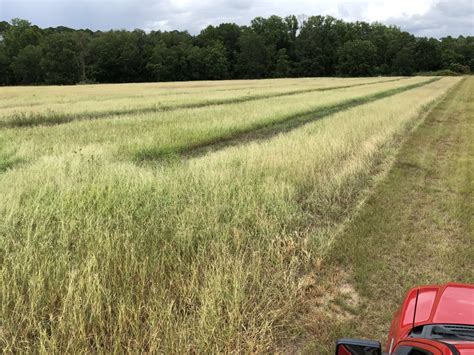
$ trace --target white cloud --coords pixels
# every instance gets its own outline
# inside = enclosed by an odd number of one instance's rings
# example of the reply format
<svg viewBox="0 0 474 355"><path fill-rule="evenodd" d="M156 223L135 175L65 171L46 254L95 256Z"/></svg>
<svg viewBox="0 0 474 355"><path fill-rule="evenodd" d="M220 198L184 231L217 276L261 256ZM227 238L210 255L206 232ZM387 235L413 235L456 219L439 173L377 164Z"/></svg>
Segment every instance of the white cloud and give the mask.
<svg viewBox="0 0 474 355"><path fill-rule="evenodd" d="M371 0L361 1L339 0L239 0L94 0L0 0L0 20L9 20L15 17L25 18L42 27L63 25L76 28L86 28L106 30L113 28L142 28L146 30L158 29L165 30L188 30L192 33L197 33L203 28L210 24L216 25L225 22L234 22L242 25L247 24L256 16L269 16L273 14L284 16L291 14L322 15L330 15L350 21L358 20L371 22L376 21L397 25L417 35L428 35L437 36L465 34L473 34L474 12L472 0L453 0L446 2L435 0Z"/></svg>
<svg viewBox="0 0 474 355"><path fill-rule="evenodd" d="M474 2L471 0L456 0L452 1L439 1L434 4L427 11L422 14L415 14L411 16L394 16L387 18L385 22L396 24L406 31L417 34L419 36L424 36L441 37L449 35L456 37L460 35L474 35Z"/></svg>
<svg viewBox="0 0 474 355"><path fill-rule="evenodd" d="M424 1L402 0L387 2L388 1L373 2L368 4L366 15L367 20L372 21L384 21L390 17L397 16L411 16L419 14L423 14L427 12L431 7L434 3L431 1Z"/></svg>

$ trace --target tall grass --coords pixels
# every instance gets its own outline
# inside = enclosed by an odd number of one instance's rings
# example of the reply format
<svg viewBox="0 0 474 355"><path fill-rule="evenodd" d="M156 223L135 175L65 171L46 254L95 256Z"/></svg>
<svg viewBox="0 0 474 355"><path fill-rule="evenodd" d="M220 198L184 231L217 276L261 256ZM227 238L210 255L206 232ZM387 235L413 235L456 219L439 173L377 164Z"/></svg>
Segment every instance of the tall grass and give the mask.
<svg viewBox="0 0 474 355"><path fill-rule="evenodd" d="M119 90L119 94L102 94L99 86L92 86L86 94L80 89L70 89L65 91L80 92L74 99L72 94L59 102L47 100L55 97L53 89L46 89L44 93L36 93L32 95L35 99L30 104L18 102L18 98L28 98L23 88L15 89L22 94L12 98L8 95L0 109L0 127L20 127L49 124L48 125L65 123L81 119L103 118L112 115L123 115L159 112L185 108L193 108L211 105L222 105L228 103L238 103L267 98L285 96L308 92L331 90L339 88L363 85L369 85L376 82L401 80L398 78L370 78L368 79L350 79L346 82L334 83L333 79L300 81L300 85L292 85L292 79L284 85L278 85L267 87L261 85L246 87L241 85L231 86L226 90L215 90L213 86L208 84L198 85L194 90L190 91L164 89L161 85L144 91L141 95L130 90ZM0 93L0 98L5 95ZM43 98L44 102L38 101Z"/></svg>
<svg viewBox="0 0 474 355"><path fill-rule="evenodd" d="M265 99L243 103L190 109L168 112L140 114L125 116L109 116L106 120L74 122L69 124L52 127L37 127L26 129L14 129L0 130L0 137L7 141L11 150L15 150L16 157L25 160L35 159L42 154L59 154L74 151L79 154L86 145L102 145L104 150L108 148L109 154L138 161L158 159L189 150L194 147L210 144L234 137L239 134L305 117L310 118L324 112L329 107L332 111L348 108L344 103L373 95L378 95L382 92L411 87L413 85L430 81L425 78L411 78L405 80L360 87L356 90L349 88L331 91L306 93L299 95Z"/></svg>
<svg viewBox="0 0 474 355"><path fill-rule="evenodd" d="M29 165L5 171L0 177L1 345L4 351L33 352L121 352L125 351L176 352L260 352L273 350L304 331L295 319L305 296L301 281L307 273L315 269L341 224L361 197L363 190L372 184L371 176L403 134L418 121L420 114L459 79L445 78L426 86L345 111L266 141L231 148L161 168L139 167L108 154L108 145L93 144L85 145L81 153L43 154Z"/></svg>
<svg viewBox="0 0 474 355"><path fill-rule="evenodd" d="M291 90L295 87L323 87L344 86L350 84L374 82L390 79L384 78L347 79L335 78L300 78L296 79L282 79L248 80L185 82L157 83L125 84L110 84L63 86L53 86L3 87L0 91L0 109L16 107L25 109L32 106L59 104L77 104L81 102L95 101L99 103L103 101L118 100L125 98L147 98L152 97L159 98L170 95L188 95L193 96L197 94L233 91L238 95L240 91L250 91L255 92L266 90L282 89Z"/></svg>

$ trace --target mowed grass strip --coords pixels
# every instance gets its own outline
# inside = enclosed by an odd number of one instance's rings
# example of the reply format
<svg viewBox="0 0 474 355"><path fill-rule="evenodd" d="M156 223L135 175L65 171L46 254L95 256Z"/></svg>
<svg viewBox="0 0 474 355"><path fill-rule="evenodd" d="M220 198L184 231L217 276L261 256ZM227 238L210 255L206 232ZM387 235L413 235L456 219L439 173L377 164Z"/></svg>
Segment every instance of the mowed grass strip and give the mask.
<svg viewBox="0 0 474 355"><path fill-rule="evenodd" d="M446 78L415 89L347 110L266 141L227 149L163 169L136 166L130 162L110 160L99 145L86 145L81 154L68 153L43 156L28 166L7 171L0 175L0 268L2 334L0 341L4 352L122 352L126 351L178 353L187 352L267 352L289 343L306 329L298 321L305 310L307 275L316 269L339 228L372 183L373 170L384 162L399 140L419 119L421 113L456 82L457 78Z"/></svg>
<svg viewBox="0 0 474 355"><path fill-rule="evenodd" d="M313 87L293 88L285 86L269 89L245 90L239 94L235 92L201 92L185 95L150 97L139 99L135 97L119 99L99 104L95 101L84 102L80 101L75 104L70 103L53 105L41 105L33 110L29 109L25 110L16 108L0 110L0 128L25 127L39 125L51 125L62 124L78 120L84 120L104 118L111 116L122 116L134 114L142 114L219 105L242 103L250 101L288 96L320 91L334 90L374 84L380 82L397 81L401 78L389 79L378 79L357 79L355 84L327 87Z"/></svg>
<svg viewBox="0 0 474 355"><path fill-rule="evenodd" d="M336 104L330 105L324 105L316 109L311 109L307 111L294 113L270 122L256 123L249 127L244 127L231 131L219 136L212 136L206 140L202 139L198 142L192 144L188 141L187 143L169 148L161 149L150 149L141 151L135 154L134 158L138 161L154 161L163 158L174 158L178 155L182 157L194 157L231 146L269 138L290 131L308 123L354 107L362 105L426 85L439 79L432 79L428 81L382 91L364 96L346 100Z"/></svg>
<svg viewBox="0 0 474 355"><path fill-rule="evenodd" d="M4 172L17 166L22 162L22 160L14 157L14 151L10 150L3 141L0 141L0 173Z"/></svg>
<svg viewBox="0 0 474 355"><path fill-rule="evenodd" d="M304 347L307 352L333 353L335 341L338 337L349 337L377 339L385 343L393 314L398 308L409 288L421 285L455 282L474 283L474 273L472 265L474 254L474 78L468 77L432 110L423 123L411 135L400 150L388 175L383 179L358 215L347 227L345 232L332 246L321 282L327 293L332 294L333 306L317 312L309 312L305 318L307 329L312 330ZM314 304L321 295L308 302Z"/></svg>
<svg viewBox="0 0 474 355"><path fill-rule="evenodd" d="M261 137L270 137L306 123L335 113L349 108L430 83L439 79L412 78L394 83L390 82L384 82L362 88L356 91L352 87L334 91L301 94L297 96L273 98L243 105L237 104L201 110L191 110L170 115L170 119L168 124L157 127L155 122L151 121L149 126L133 124L132 130L137 130L141 134L128 135L128 139L123 141L120 147L120 155L127 156L137 162L154 162L168 159L173 160L183 155L193 155L205 152L213 148L225 147L227 143L231 145L250 141L254 135Z"/></svg>
<svg viewBox="0 0 474 355"><path fill-rule="evenodd" d="M284 88L292 90L295 85L299 87L295 89L314 87L322 88L360 83L366 83L393 79L387 78L300 78L296 79L233 80L227 81L156 83L110 84L78 85L72 86L52 86L4 87L0 88L0 109L3 117L8 112L15 112L15 110L9 111L3 109L16 109L26 113L32 106L45 106L56 111L62 111L58 108L71 108L70 105L77 105L82 102L86 105L95 103L99 104L111 100L123 105L122 99L133 101L141 101L139 99L156 99L161 100L163 96L178 96L174 98L163 98L168 100L182 99L183 95L195 96L209 93L214 94L219 92L234 91L237 96L241 93L264 92L270 92Z"/></svg>
<svg viewBox="0 0 474 355"><path fill-rule="evenodd" d="M35 127L24 129L0 129L0 139L8 143L8 148L13 157L27 161L32 161L45 154L59 155L65 153L75 152L79 154L86 145L101 145L100 151L112 155L117 159L133 160L137 162L171 159L180 153L234 138L245 133L264 128L268 128L280 124L280 128L293 120L301 122L320 112L334 112L326 108L331 107L335 110L347 108L343 106L337 107L344 102L396 89L431 81L425 78L411 78L402 81L383 83L363 87L355 91L351 89L345 89L274 98L237 104L231 104L159 113L107 118L100 120L74 122L66 125Z"/></svg>

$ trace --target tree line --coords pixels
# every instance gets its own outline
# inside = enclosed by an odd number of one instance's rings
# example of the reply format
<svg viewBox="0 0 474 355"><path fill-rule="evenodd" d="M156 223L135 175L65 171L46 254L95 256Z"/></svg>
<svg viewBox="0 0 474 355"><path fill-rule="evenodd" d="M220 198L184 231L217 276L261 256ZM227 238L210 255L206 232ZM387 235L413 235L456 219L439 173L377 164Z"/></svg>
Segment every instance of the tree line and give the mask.
<svg viewBox="0 0 474 355"><path fill-rule="evenodd" d="M387 26L379 23L347 22L328 16L315 16L299 19L295 16L282 17L272 16L268 18L256 17L249 26L226 23L216 26L209 26L194 36L185 31L154 31L147 33L138 29L133 31L119 30L106 31L76 30L66 27L40 28L23 19L0 22L0 85L103 83L198 80L275 78L282 77L403 75L447 69L459 73L474 71L474 36L447 37L440 39L417 37L394 26Z"/></svg>

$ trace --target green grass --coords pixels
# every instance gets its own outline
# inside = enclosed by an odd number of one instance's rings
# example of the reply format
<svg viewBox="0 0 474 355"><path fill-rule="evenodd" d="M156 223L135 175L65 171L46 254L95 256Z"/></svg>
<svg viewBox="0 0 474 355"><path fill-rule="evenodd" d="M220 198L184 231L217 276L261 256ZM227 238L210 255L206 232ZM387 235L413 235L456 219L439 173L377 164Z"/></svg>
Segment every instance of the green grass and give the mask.
<svg viewBox="0 0 474 355"><path fill-rule="evenodd" d="M336 300L342 293L336 288L347 282L359 300L356 310L352 315L338 319L331 318L326 315L314 315L312 327L324 325L326 331L312 335L321 339L307 342L307 349L328 353L332 353L335 340L339 337L353 337L386 340L391 319L409 288L419 285L452 282L474 283L472 264L474 257L474 182L472 173L474 169L474 79L467 78L432 110L425 120L406 141L398 153L389 173L380 183L356 218L346 225L345 231L332 245L324 266L326 283L333 283L336 278L335 286L326 285Z"/></svg>
<svg viewBox="0 0 474 355"><path fill-rule="evenodd" d="M444 70L433 71L429 72L420 72L415 75L424 76L462 76L462 74L453 71L448 69L444 69Z"/></svg>
<svg viewBox="0 0 474 355"><path fill-rule="evenodd" d="M13 150L12 147L8 147L5 141L0 140L0 173L4 172L18 165L22 162L22 159L16 158L13 156L15 155Z"/></svg>
<svg viewBox="0 0 474 355"><path fill-rule="evenodd" d="M0 156L0 173L8 170L11 169L21 163L22 161L18 159L11 159L10 157L6 156Z"/></svg>
<svg viewBox="0 0 474 355"><path fill-rule="evenodd" d="M335 112L329 116L257 141L244 139L239 144L171 164L137 165L130 154L117 154L124 145L144 150L155 137L166 137L156 117L113 117L104 120L73 122L66 125L0 130L1 137L13 159L24 158L29 162L0 172L0 283L1 287L0 344L4 352L197 352L269 352L293 346L304 348L302 340L313 331L321 339L330 339L319 322L303 322L301 317L312 315L307 302L319 302L325 310L340 308L347 317L356 312L359 303L346 292L332 299L324 268L328 253L339 241L340 230L374 185L374 177L386 164L408 132L419 123L423 114L457 82L459 78L446 78L421 85L425 79L415 78L400 82L371 85L353 91L349 89L293 95L294 106L283 98L255 101L239 111L239 107L246 104L183 110L184 115L165 117L179 127L193 126L195 117L203 119L203 127L224 117L214 117L217 109L228 110L228 122L239 124L239 113L246 113L246 122L258 119L265 110L270 118L276 112L299 113L309 95L327 106L329 99L338 103L367 96L367 90L383 98ZM343 279L343 290L350 290L355 286ZM176 129L176 137L186 131ZM403 90L410 84L419 86Z"/></svg>

